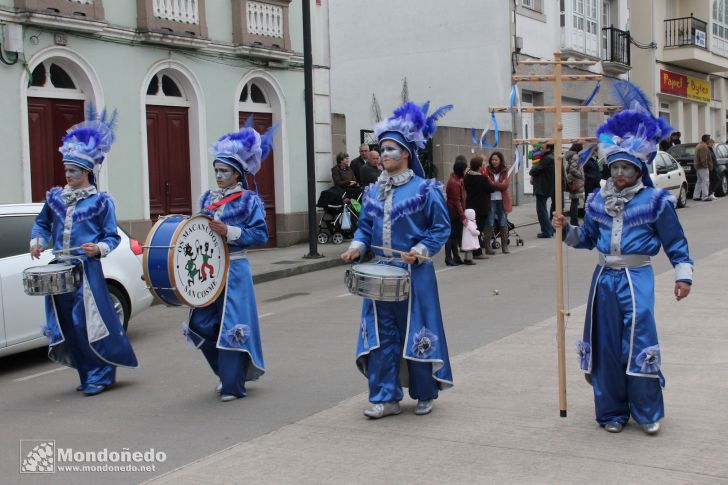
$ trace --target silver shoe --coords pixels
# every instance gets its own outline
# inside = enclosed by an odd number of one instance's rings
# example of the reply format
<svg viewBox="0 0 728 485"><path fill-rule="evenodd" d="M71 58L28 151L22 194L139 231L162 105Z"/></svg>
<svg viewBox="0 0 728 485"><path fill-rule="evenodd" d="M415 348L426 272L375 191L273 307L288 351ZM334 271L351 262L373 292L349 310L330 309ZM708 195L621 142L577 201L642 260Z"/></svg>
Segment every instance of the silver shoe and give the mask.
<svg viewBox="0 0 728 485"><path fill-rule="evenodd" d="M392 415L396 415L400 414L401 410L398 402L377 403L372 406L364 411L364 415L370 418L374 419L378 419L387 416Z"/></svg>
<svg viewBox="0 0 728 485"><path fill-rule="evenodd" d="M603 425L604 429L608 432L613 433L618 433L622 431L623 429L623 424L619 422L613 421L614 422L609 422Z"/></svg>
<svg viewBox="0 0 728 485"><path fill-rule="evenodd" d="M220 380L216 386L215 391L217 394L221 394L222 390L222 383Z"/></svg>
<svg viewBox="0 0 728 485"><path fill-rule="evenodd" d="M424 415L428 414L432 411L433 405L433 400L419 400L414 410L414 414L419 415Z"/></svg>
<svg viewBox="0 0 728 485"><path fill-rule="evenodd" d="M642 424L642 428L644 432L650 435L654 435L657 434L660 429L660 423L658 422L651 422L653 423L648 423Z"/></svg>
<svg viewBox="0 0 728 485"><path fill-rule="evenodd" d="M221 395L220 400L223 402L227 402L235 400L240 398L238 396L225 394L223 395Z"/></svg>

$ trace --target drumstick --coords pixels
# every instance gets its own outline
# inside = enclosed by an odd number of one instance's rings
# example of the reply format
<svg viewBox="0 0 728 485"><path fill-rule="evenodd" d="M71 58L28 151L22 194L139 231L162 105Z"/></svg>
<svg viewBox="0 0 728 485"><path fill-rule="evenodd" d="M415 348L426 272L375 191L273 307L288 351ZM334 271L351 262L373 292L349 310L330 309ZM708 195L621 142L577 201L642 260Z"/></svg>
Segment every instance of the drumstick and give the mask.
<svg viewBox="0 0 728 485"><path fill-rule="evenodd" d="M377 249L385 251L388 251L399 254L408 254L408 252L404 251L397 250L392 248L383 247L374 245L370 245L370 248ZM432 261L432 258L425 256L418 255L417 258L427 261Z"/></svg>
<svg viewBox="0 0 728 485"><path fill-rule="evenodd" d="M52 252L55 254L63 253L65 252L69 252L77 250L81 250L85 249L80 246L76 247L73 247L65 249L55 250Z"/></svg>

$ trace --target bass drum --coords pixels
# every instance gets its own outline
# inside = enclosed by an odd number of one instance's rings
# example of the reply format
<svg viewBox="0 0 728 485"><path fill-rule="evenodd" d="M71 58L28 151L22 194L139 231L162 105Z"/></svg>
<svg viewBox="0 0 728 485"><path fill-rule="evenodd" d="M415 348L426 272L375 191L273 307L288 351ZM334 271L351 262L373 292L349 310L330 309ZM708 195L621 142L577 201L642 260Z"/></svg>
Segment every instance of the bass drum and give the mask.
<svg viewBox="0 0 728 485"><path fill-rule="evenodd" d="M188 306L196 308L208 306L216 300L225 288L229 263L228 249L223 237L210 229L209 224L210 218L203 215L190 216L182 215L168 215L160 218L148 234L144 247L143 267L145 280L151 292L165 304L173 306Z"/></svg>

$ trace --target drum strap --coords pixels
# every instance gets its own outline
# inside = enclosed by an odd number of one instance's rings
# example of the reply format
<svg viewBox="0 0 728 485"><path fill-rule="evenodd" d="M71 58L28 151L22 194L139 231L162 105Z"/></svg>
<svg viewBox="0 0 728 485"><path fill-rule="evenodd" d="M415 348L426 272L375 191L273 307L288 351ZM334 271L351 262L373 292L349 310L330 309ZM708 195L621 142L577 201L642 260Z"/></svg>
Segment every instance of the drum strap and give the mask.
<svg viewBox="0 0 728 485"><path fill-rule="evenodd" d="M243 195L243 191L240 191L226 197L206 207L205 210L212 211L217 209L227 203L239 198Z"/></svg>

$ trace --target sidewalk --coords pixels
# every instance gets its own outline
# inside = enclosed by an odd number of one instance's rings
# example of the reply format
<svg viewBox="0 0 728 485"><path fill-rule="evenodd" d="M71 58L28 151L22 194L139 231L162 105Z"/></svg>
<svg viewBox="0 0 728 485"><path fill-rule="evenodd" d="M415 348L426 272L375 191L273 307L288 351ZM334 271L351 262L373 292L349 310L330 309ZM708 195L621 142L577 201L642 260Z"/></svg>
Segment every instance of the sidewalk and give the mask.
<svg viewBox="0 0 728 485"><path fill-rule="evenodd" d="M442 393L431 416L419 417L412 414L414 403L406 398L401 415L373 421L361 416L368 399L364 393L302 420L255 439L239 444L150 481L159 484L216 484L245 482L270 484L487 483L552 483L556 484L651 483L728 484L728 444L726 407L728 396L728 330L725 325L728 302L724 297L724 268L728 267L728 249L698 261L699 275L690 298L677 304L673 296L673 271L659 274L656 283L656 311L664 357L666 416L658 436L648 436L631 422L621 434L607 434L594 422L592 392L579 371L573 343L580 337L584 307L574 308L566 329L568 418L559 418L556 368L555 319L549 319L452 360L455 388Z"/></svg>
<svg viewBox="0 0 728 485"><path fill-rule="evenodd" d="M348 246L348 240L339 245L330 244L318 244L318 252L325 257L314 259L303 259L309 251L308 243L294 245L290 247L249 251L250 262L254 283L260 283L299 274L326 269L343 264L339 258L340 254L345 251ZM516 227L520 227L537 223L535 202L514 207L509 219Z"/></svg>

